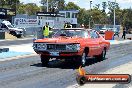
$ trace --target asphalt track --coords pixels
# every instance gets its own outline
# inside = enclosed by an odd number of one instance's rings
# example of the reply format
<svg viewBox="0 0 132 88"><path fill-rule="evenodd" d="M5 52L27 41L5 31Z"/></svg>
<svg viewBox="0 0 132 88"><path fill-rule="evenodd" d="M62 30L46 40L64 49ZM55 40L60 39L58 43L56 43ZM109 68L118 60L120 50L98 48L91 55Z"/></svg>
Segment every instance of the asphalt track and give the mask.
<svg viewBox="0 0 132 88"><path fill-rule="evenodd" d="M28 38L26 39L22 39L10 40L4 41L6 40L0 40L0 46L7 46L7 47L11 45L18 45L23 44L32 43L33 42L33 38Z"/></svg>
<svg viewBox="0 0 132 88"><path fill-rule="evenodd" d="M61 61L54 60L50 61L49 66L45 67L42 67L41 65L39 56L31 56L29 57L24 57L20 59L1 62L0 63L0 88L65 88L71 85L77 84L76 83L76 79L75 81L78 66L73 62L69 62L69 63ZM107 60L101 61L102 62L98 62L95 60L88 60L87 62L87 66L84 68L90 73L98 73L107 71L112 68L122 66L127 63L132 62L132 42L130 42L121 44L114 45L113 44L107 54ZM118 85L118 84L114 87L119 88L124 85ZM76 88L78 88L77 86Z"/></svg>

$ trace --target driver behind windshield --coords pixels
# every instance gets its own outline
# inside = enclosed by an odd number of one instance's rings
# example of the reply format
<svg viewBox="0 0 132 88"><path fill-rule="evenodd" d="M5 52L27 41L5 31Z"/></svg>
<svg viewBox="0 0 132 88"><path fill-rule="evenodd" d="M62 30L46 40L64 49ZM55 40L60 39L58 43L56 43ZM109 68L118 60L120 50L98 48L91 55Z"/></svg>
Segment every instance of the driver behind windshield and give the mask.
<svg viewBox="0 0 132 88"><path fill-rule="evenodd" d="M85 37L85 31L79 30L60 30L55 33L53 33L55 34L51 36L53 37L65 36L68 37Z"/></svg>

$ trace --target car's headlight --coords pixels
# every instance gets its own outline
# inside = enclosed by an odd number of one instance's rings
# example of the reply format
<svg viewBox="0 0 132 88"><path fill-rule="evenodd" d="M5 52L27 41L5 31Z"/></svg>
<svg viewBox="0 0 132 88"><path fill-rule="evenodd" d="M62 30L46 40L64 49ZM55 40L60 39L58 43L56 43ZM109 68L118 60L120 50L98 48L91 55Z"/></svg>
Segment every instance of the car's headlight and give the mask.
<svg viewBox="0 0 132 88"><path fill-rule="evenodd" d="M34 49L42 50L46 50L47 49L47 45L43 43L34 43L33 46Z"/></svg>
<svg viewBox="0 0 132 88"><path fill-rule="evenodd" d="M66 45L66 50L76 51L80 50L80 44L70 44Z"/></svg>

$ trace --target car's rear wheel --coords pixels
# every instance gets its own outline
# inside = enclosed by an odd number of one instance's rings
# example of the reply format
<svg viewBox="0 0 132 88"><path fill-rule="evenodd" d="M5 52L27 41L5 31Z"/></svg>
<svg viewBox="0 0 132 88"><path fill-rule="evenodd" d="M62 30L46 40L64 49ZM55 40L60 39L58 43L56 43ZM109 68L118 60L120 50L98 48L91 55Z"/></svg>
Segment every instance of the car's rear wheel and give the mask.
<svg viewBox="0 0 132 88"><path fill-rule="evenodd" d="M50 57L49 59L49 57L44 57L43 55L39 56L41 57L41 60L42 66L47 66L49 62Z"/></svg>

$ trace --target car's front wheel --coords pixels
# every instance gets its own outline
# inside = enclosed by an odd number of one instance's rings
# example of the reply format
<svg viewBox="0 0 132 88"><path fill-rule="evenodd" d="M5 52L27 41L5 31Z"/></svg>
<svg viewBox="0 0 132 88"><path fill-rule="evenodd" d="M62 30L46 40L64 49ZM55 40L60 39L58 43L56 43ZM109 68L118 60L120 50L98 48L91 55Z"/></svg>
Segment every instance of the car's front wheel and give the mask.
<svg viewBox="0 0 132 88"><path fill-rule="evenodd" d="M47 66L49 62L49 60L50 58L42 56L44 55L39 56L41 57L41 60L42 66Z"/></svg>

